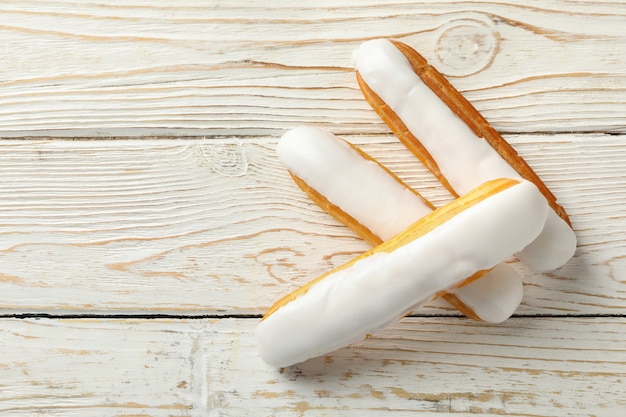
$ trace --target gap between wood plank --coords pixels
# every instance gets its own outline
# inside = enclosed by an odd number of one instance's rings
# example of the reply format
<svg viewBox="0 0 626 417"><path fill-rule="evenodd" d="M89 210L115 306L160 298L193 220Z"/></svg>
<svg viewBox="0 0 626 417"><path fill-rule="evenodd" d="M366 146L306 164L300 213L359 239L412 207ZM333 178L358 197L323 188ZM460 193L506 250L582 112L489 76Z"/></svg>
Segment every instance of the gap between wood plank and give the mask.
<svg viewBox="0 0 626 417"><path fill-rule="evenodd" d="M19 313L17 314L0 314L0 319L61 319L66 320L99 319L115 320L136 319L151 320L155 319L164 320L195 320L218 319L261 319L263 314L225 314L221 315L217 314L197 315L171 314L97 314L93 313L85 314L60 314L38 313ZM626 314L529 314L525 315L513 315L508 319L549 318L578 318L582 319L607 318L626 318ZM442 319L451 318L458 318L465 319L465 317L460 315L419 315L413 314L405 317L431 319L438 318Z"/></svg>
<svg viewBox="0 0 626 417"><path fill-rule="evenodd" d="M10 135L0 136L0 141L64 141L68 142L89 141L118 141L141 140L178 140L187 141L210 140L254 139L271 138L277 138L290 129L286 129L273 132L269 131L264 134L246 134L220 135L183 133L178 135L166 134L152 135L148 134L126 135L114 135L106 137L81 135L73 136L55 136L50 132L44 132L40 135L20 136L14 136ZM595 130L572 130L570 131L501 131L500 133L505 137L525 135L532 136L551 136L574 135L617 136L625 136L626 133L622 132ZM338 136L345 137L359 137L371 135L383 137L396 137L391 133L378 133L374 132L370 134L358 131L342 131Z"/></svg>

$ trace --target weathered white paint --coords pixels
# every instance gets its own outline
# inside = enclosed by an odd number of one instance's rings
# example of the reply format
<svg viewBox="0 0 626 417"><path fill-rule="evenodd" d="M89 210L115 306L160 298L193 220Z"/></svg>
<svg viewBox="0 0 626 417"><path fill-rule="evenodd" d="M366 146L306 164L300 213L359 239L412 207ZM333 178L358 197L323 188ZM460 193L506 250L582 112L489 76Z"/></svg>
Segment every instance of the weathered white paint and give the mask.
<svg viewBox="0 0 626 417"><path fill-rule="evenodd" d="M284 370L274 369L264 364L257 355L252 332L257 319L189 320L1 320L0 395L0 415L125 416L265 416L408 415L419 412L452 413L459 416L504 414L514 416L577 415L618 416L626 406L623 389L626 372L626 320L595 318L514 318L501 325L486 325L459 318L407 318L362 343Z"/></svg>
<svg viewBox="0 0 626 417"><path fill-rule="evenodd" d="M289 177L275 155L277 137L245 140L146 140L110 142L90 141L5 141L0 144L0 262L2 266L0 305L7 312L54 311L136 311L212 313L220 312L261 313L280 296L366 250L368 246L310 202ZM626 308L624 243L626 239L626 208L623 204L626 184L626 141L623 137L592 135L521 135L508 138L548 184L570 214L580 244L575 258L558 271L536 275L516 264L527 284L522 313L541 314L552 313L613 314ZM383 136L349 137L437 204L447 198L416 160L392 137ZM425 310L441 314L442 302Z"/></svg>
<svg viewBox="0 0 626 417"><path fill-rule="evenodd" d="M294 186L274 156L275 139L288 128L311 122L356 142L436 203L450 198L397 142L361 97L352 72L351 51L370 37L397 37L420 50L501 130L550 186L571 215L580 244L575 258L558 272L532 275L518 264L514 265L526 278L524 302L518 316L499 326L480 325L457 317L409 318L360 345L279 373L260 362L251 335L257 319L179 320L0 320L0 416L231 416L411 415L417 412L495 415L618 415L624 409L626 273L626 137L607 133L624 133L626 62L625 3L609 1L439 2L382 2L378 0L209 2L124 0L85 2L32 0L0 3L0 138L39 136L39 140L0 141L0 307L3 313L41 313L221 314L260 313L281 295L368 247L314 206ZM419 314L455 314L439 302ZM79 142L48 139L53 136L87 139ZM112 135L143 140L106 140ZM186 140L160 140L158 135L180 137ZM576 317L582 314L603 314L603 318Z"/></svg>
<svg viewBox="0 0 626 417"><path fill-rule="evenodd" d="M334 128L337 133L386 131L356 89L350 54L363 40L375 37L396 37L414 46L453 81L501 132L594 130L624 132L626 45L623 2L524 1L520 4L485 2L384 2L369 0L291 2L286 0L273 1L221 2L119 0L91 3L62 0L53 2L33 1L4 1L0 6L0 43L3 49L0 64L0 135L21 136L197 135L274 134L306 122Z"/></svg>

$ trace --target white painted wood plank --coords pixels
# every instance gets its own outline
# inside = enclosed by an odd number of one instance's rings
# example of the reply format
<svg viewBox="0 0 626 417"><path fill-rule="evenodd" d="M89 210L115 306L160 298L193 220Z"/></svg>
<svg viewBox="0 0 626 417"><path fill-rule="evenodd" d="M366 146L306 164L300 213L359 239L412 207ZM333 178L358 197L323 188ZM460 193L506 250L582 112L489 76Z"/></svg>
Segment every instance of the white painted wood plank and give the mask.
<svg viewBox="0 0 626 417"><path fill-rule="evenodd" d="M60 313L121 313L260 314L282 295L367 249L367 245L312 204L293 183L275 156L276 138L232 140L5 141L0 143L0 306L5 313L55 312ZM623 202L626 191L626 136L578 135L516 135L507 138L540 174L569 212L580 243L575 258L559 270L545 274L533 274L516 263L526 282L525 300L519 314L623 314L626 310L626 207ZM439 205L449 198L393 136L357 136L347 138L360 145ZM452 312L441 301L426 307L424 314Z"/></svg>
<svg viewBox="0 0 626 417"><path fill-rule="evenodd" d="M35 1L5 1L0 4L0 41L4 58L0 62L0 136L221 135L270 135L304 122L332 128L341 133L381 133L387 131L359 94L351 67L351 53L362 40L374 37L397 37L415 46L452 81L503 132L624 131L626 76L626 2L523 1L519 4L496 2L384 2L367 0L290 2L286 1L210 2L179 1L111 0L95 3L61 0Z"/></svg>
<svg viewBox="0 0 626 417"><path fill-rule="evenodd" d="M560 319L540 318L515 318L502 325L483 325L457 318L439 319L406 319L368 340L330 355L282 370L270 368L257 356L253 333L257 321L252 319L192 320L1 320L0 397L0 415L5 416L245 416L274 415L287 416L362 415L366 416L427 414L541 416L618 416L626 406L623 390L626 374L625 319L579 318Z"/></svg>

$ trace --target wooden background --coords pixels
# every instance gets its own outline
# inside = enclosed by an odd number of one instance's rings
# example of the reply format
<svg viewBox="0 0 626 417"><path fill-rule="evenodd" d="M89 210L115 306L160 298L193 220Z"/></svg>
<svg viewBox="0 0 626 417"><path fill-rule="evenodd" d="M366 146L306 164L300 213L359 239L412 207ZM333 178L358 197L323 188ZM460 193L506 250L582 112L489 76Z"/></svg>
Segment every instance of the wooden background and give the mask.
<svg viewBox="0 0 626 417"><path fill-rule="evenodd" d="M267 1L74 1L0 1L0 385L0 416L402 416L407 415L622 416L626 405L626 15L625 1L522 1L519 5L495 2ZM261 313L281 295L365 250L368 246L309 202L280 166L274 151L278 138L287 129L304 123L322 127L357 143L436 203L450 198L396 140L368 106L357 88L350 55L362 40L392 36L416 47L454 83L533 166L568 210L580 242L575 258L557 271L539 275L514 264L525 277L525 298L516 315L501 325L475 324L439 300L366 341L283 371L267 367L257 355L253 331Z"/></svg>

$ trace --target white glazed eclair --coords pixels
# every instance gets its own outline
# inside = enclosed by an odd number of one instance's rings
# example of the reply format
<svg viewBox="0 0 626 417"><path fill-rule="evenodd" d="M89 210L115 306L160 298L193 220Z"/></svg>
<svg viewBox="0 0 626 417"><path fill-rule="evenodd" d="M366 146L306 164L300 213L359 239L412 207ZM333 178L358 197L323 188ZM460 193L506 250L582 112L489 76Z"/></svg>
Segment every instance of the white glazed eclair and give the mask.
<svg viewBox="0 0 626 417"><path fill-rule="evenodd" d="M533 184L521 179L497 179L484 184L417 221L398 235L360 256L288 294L272 306L256 329L255 333L263 360L273 366L279 367L291 365L335 350L361 339L401 317L415 306L430 300L442 292L452 290L474 273L492 268L533 241L542 230L548 211L547 201Z"/></svg>
<svg viewBox="0 0 626 417"><path fill-rule="evenodd" d="M534 242L517 255L531 267L541 271L554 269L562 265L572 257L576 248L576 238L564 209L558 205L554 196L528 165L467 100L434 68L418 53L403 43L384 39L364 42L354 53L354 58L359 85L366 99L397 136L454 195L464 194L485 181L502 177L522 177L534 183L543 194L551 207L543 232Z"/></svg>
<svg viewBox="0 0 626 417"><path fill-rule="evenodd" d="M374 159L356 147L328 132L312 127L302 126L284 133L277 148L279 159L292 175L297 184L308 194L313 201L372 245L376 246L398 234L416 221L434 210L434 206ZM491 323L502 322L513 314L521 301L523 293L521 277L508 265L502 263L481 277L449 293L441 296L469 317Z"/></svg>

